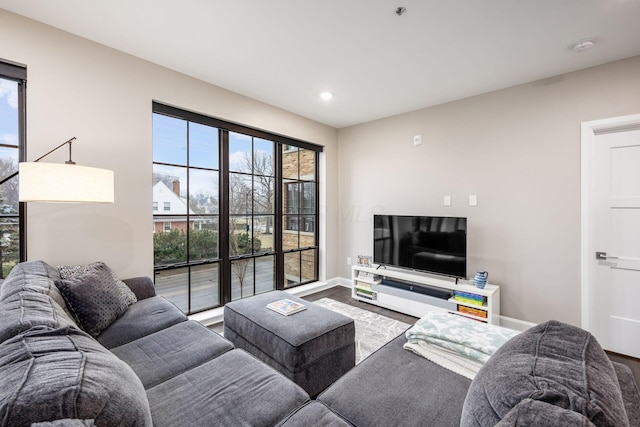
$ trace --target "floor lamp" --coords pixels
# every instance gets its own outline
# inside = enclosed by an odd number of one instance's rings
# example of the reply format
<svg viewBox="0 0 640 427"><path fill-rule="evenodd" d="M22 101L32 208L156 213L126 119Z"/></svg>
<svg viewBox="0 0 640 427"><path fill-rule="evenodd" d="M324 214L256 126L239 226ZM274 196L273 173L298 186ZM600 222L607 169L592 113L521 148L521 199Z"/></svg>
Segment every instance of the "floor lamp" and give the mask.
<svg viewBox="0 0 640 427"><path fill-rule="evenodd" d="M71 158L72 142L77 139L73 137L32 162L19 162L19 170L1 181L0 185L20 174L19 191L19 202L101 203L114 203L114 173L110 170L75 165ZM63 164L40 162L45 157L66 145L69 145L69 159Z"/></svg>

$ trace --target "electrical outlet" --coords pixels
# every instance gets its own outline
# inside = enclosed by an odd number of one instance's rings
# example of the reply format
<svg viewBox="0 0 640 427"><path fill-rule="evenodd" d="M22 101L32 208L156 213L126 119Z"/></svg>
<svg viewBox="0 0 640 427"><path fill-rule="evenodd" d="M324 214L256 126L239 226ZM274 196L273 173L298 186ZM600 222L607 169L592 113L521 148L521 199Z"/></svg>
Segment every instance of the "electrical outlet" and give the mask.
<svg viewBox="0 0 640 427"><path fill-rule="evenodd" d="M347 265L351 265L352 263L351 257L347 257L347 261L346 259Z"/></svg>

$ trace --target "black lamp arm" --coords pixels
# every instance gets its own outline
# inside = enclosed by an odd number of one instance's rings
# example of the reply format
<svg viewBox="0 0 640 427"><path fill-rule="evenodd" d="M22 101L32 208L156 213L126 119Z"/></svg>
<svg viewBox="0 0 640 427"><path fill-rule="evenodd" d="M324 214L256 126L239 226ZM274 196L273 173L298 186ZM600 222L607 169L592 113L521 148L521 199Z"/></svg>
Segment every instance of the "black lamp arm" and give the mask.
<svg viewBox="0 0 640 427"><path fill-rule="evenodd" d="M73 137L51 150L42 156L33 161L37 162L64 146L64 145L69 144L69 160L64 163L69 164L75 164L71 158L71 145L74 140L76 140L76 137ZM0 181L0 186L11 179L18 175L19 171L17 171Z"/></svg>

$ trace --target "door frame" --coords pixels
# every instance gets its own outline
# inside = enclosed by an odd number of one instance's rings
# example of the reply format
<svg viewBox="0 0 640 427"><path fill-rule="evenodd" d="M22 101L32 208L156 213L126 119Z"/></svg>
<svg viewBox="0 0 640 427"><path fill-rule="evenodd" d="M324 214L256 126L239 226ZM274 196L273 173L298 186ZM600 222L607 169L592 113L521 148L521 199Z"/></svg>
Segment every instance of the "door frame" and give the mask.
<svg viewBox="0 0 640 427"><path fill-rule="evenodd" d="M590 332L593 320L591 309L591 305L593 290L593 280L591 268L596 249L593 245L592 237L589 232L591 219L590 204L590 193L592 189L592 174L594 159L595 138L598 133L622 131L640 126L640 114L629 115L591 121L581 122L581 327Z"/></svg>

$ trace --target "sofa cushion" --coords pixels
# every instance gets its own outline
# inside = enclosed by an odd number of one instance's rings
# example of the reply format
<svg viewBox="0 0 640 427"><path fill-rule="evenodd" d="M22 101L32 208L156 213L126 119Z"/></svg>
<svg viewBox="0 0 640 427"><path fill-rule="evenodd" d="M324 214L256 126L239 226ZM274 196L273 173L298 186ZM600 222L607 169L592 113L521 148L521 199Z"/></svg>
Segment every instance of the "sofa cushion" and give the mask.
<svg viewBox="0 0 640 427"><path fill-rule="evenodd" d="M308 395L298 386L274 370L263 364L242 350L235 349L199 366L147 390L154 426L158 427L167 426L248 426L255 427L275 425L295 409L309 400Z"/></svg>
<svg viewBox="0 0 640 427"><path fill-rule="evenodd" d="M124 426L147 426L151 424L151 417L143 386L132 370L127 365L101 346L85 332L72 328L63 328L55 330L26 332L0 343L0 419L11 421L11 425L29 425L33 423L69 418L74 419L95 420L95 425Z"/></svg>
<svg viewBox="0 0 640 427"><path fill-rule="evenodd" d="M627 426L628 422L616 374L611 362L593 336L582 329L556 321L550 321L534 327L511 339L500 348L480 370L469 389L464 405L461 426L493 426L508 415L512 409L525 399L531 399L554 405L563 410L577 412L597 426Z"/></svg>
<svg viewBox="0 0 640 427"><path fill-rule="evenodd" d="M299 408L278 424L277 427L307 427L311 426L316 427L350 427L352 425L344 420L333 412L322 403L317 401L312 401Z"/></svg>
<svg viewBox="0 0 640 427"><path fill-rule="evenodd" d="M49 296L41 293L23 291L14 294L0 301L0 343L14 336L32 329L55 329L69 327L77 327L73 319Z"/></svg>
<svg viewBox="0 0 640 427"><path fill-rule="evenodd" d="M319 395L317 399L325 404L344 419L356 426L381 427L400 425L406 427L439 426L437 427L459 426L463 403L471 381L403 348L407 340L402 334L372 354Z"/></svg>
<svg viewBox="0 0 640 427"><path fill-rule="evenodd" d="M98 335L127 310L128 306L127 300L113 280L111 270L103 265L91 269L85 273L56 281L56 285L61 292L80 327L94 337Z"/></svg>
<svg viewBox="0 0 640 427"><path fill-rule="evenodd" d="M118 347L112 348L111 351L119 358L129 364L141 380L143 385L147 389L233 349L233 345L221 336L195 321L185 321Z"/></svg>
<svg viewBox="0 0 640 427"><path fill-rule="evenodd" d="M162 297L158 296L141 300L129 307L127 311L100 334L97 339L101 344L107 348L117 347L151 334L176 324L187 320L186 315L174 305Z"/></svg>
<svg viewBox="0 0 640 427"><path fill-rule="evenodd" d="M67 310L66 303L64 299L55 285L55 280L59 280L60 276L58 270L42 261L30 261L17 264L11 271L0 287L0 301L16 293L24 291L41 293L49 296L64 309Z"/></svg>
<svg viewBox="0 0 640 427"><path fill-rule="evenodd" d="M111 269L107 265L102 262L95 262L90 264L84 265L60 266L58 268L60 275L62 279L67 279L79 276L84 275L96 269L107 269L110 273L114 283L121 294L120 298L125 301L127 305L131 305L138 301L135 294L126 283L119 279Z"/></svg>

